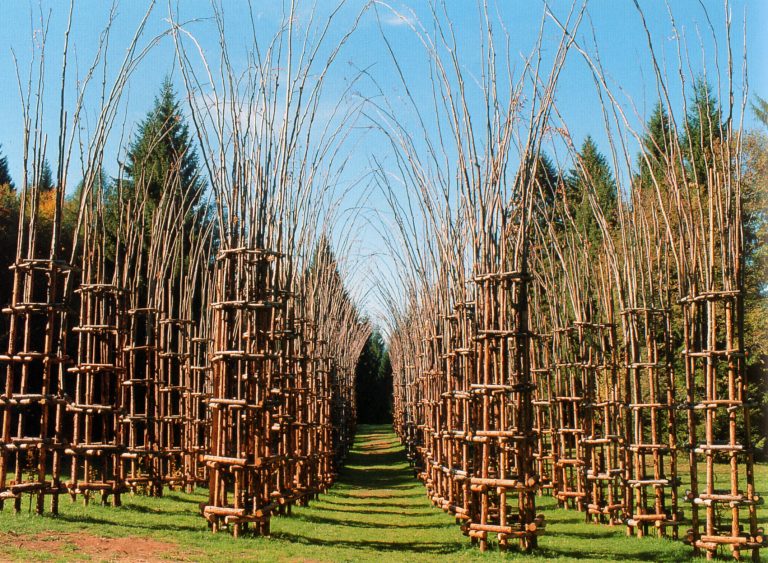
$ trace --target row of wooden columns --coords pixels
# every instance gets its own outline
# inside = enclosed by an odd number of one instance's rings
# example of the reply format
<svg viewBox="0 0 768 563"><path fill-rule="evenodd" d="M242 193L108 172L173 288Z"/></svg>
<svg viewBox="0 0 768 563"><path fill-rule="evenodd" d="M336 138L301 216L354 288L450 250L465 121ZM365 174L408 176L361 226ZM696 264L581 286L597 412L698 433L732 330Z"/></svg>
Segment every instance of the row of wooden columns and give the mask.
<svg viewBox="0 0 768 563"><path fill-rule="evenodd" d="M742 379L744 356L735 319L743 298L739 291L707 293L682 300L677 311L683 316L685 381L676 381L671 336L672 310L646 307L625 308L620 314L620 324L579 322L545 333L529 333L514 323L522 279L505 273L476 278L476 301L458 303L450 314L417 325L425 336L420 347L395 349L395 426L434 504L456 516L465 532L485 550L490 532L496 534L501 548L512 538L520 538L522 548L530 547L543 528L543 517L536 514L532 494L551 494L561 507L582 510L591 522L626 526L628 534L679 537L709 555L726 546L737 558L741 551L751 551L754 558L765 541L763 530L757 527L756 506L763 501L755 491L753 453L749 443L749 413ZM717 461L726 461L729 478L717 480ZM718 441L714 431L717 424L726 425L728 441ZM686 492L680 490L683 476L690 485ZM509 498L515 498L518 506L508 507ZM682 534L680 529L686 522L691 527Z"/></svg>
<svg viewBox="0 0 768 563"><path fill-rule="evenodd" d="M459 302L451 311L421 325L426 335L420 348L408 351L398 349L401 339L393 338L393 357L399 362L404 351L416 355L414 365L396 364L394 416L396 430L404 442L433 503L456 517L465 533L484 550L489 546L489 537L494 535L503 549L513 539L526 550L536 547L538 535L544 530L544 518L535 510L535 494L540 485L533 456L535 443L533 400L534 388L529 361L530 334L527 329L525 294L528 278L519 272L483 273L475 277L476 300Z"/></svg>
<svg viewBox="0 0 768 563"><path fill-rule="evenodd" d="M202 511L214 531L228 525L236 536L248 528L257 533L268 533L272 513L289 511L292 504L304 504L331 486L351 444L355 418L352 365L343 365L342 359L332 354L328 342L318 338L314 323L295 316L296 311L278 285L280 254L259 249L238 248L219 253L217 273L217 299L213 304L212 394L208 404L212 414L210 449L201 457L209 471L209 500Z"/></svg>
<svg viewBox="0 0 768 563"><path fill-rule="evenodd" d="M219 252L211 280L215 299L199 321L175 318L118 284L90 283L94 260L86 258L81 282L71 301L64 299L66 276L76 274L64 261L21 259L14 266L13 302L4 310L11 326L7 352L0 357L3 367L0 406L2 437L0 444L0 505L10 500L18 513L24 494L33 495L36 513L44 513L45 497L51 497L51 512L58 513L60 494L119 505L125 492L161 495L165 488L190 490L199 484L209 486L209 501L200 509L214 531L228 526L237 535L250 525L255 533L268 533L271 513L288 513L293 503L305 504L332 484L353 440L355 419L354 365L370 329L357 318L351 328L331 327L332 313L317 305L314 312L281 285L281 254L258 249L238 248ZM66 338L70 332L77 338L76 356L68 358ZM78 323L69 331L66 323L71 315ZM79 315L72 315L71 303L78 303ZM146 305L129 309L129 303ZM323 263L327 271L336 266Z"/></svg>

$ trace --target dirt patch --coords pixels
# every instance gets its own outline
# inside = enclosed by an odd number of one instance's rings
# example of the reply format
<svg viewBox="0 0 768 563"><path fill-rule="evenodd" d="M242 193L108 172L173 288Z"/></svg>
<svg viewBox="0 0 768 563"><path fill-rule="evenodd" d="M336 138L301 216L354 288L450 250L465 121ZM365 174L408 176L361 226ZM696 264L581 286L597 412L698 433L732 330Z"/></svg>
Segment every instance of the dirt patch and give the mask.
<svg viewBox="0 0 768 563"><path fill-rule="evenodd" d="M392 498L392 491L387 489L368 489L351 495L358 499L377 498Z"/></svg>
<svg viewBox="0 0 768 563"><path fill-rule="evenodd" d="M153 562L185 559L184 555L180 553L178 544L144 537L126 537L118 538L100 537L85 533L79 534L50 532L30 535L23 535L12 533L0 533L1 542L39 558L42 554L78 556L86 556L98 561L120 561Z"/></svg>
<svg viewBox="0 0 768 563"><path fill-rule="evenodd" d="M388 440L376 440L378 441L373 441L365 443L361 448L361 449L366 451L382 449L390 448L394 446L395 444Z"/></svg>

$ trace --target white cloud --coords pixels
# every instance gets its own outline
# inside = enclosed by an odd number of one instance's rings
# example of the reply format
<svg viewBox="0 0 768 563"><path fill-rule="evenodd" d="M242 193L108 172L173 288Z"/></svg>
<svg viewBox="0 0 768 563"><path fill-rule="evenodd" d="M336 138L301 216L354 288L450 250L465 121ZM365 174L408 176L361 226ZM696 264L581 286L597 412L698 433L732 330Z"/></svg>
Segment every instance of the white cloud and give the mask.
<svg viewBox="0 0 768 563"><path fill-rule="evenodd" d="M412 26L416 23L413 17L398 13L390 12L381 17L381 23L387 26L396 27L407 25L408 26Z"/></svg>

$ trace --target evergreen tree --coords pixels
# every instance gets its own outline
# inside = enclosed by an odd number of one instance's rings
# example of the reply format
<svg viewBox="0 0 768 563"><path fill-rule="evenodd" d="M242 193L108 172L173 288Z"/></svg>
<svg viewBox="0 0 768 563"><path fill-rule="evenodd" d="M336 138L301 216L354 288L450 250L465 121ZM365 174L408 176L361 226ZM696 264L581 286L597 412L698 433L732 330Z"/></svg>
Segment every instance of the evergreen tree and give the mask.
<svg viewBox="0 0 768 563"><path fill-rule="evenodd" d="M19 210L20 198L18 193L13 188L9 181L0 182L0 303L9 303L11 297L13 277L9 272L9 267L16 258L16 247L19 223ZM8 335L2 332L8 327L0 327L0 340Z"/></svg>
<svg viewBox="0 0 768 563"><path fill-rule="evenodd" d="M601 243L602 232L594 214L589 198L590 192L594 193L598 204L609 224L615 224L618 200L616 183L607 160L599 151L592 137L588 135L585 140L578 154L579 164L570 171L567 182L568 186L567 202L579 232L591 242L594 248L598 248Z"/></svg>
<svg viewBox="0 0 768 563"><path fill-rule="evenodd" d="M642 140L643 150L638 157L640 172L640 185L646 189L654 188L654 181L661 182L665 176L667 167L672 131L668 115L662 103L658 102L647 124L647 131Z"/></svg>
<svg viewBox="0 0 768 563"><path fill-rule="evenodd" d="M686 124L681 141L682 150L685 151L686 162L691 182L695 181L701 186L707 186L707 171L714 164L713 151L721 137L721 110L709 84L701 78L695 82L693 95L686 120Z"/></svg>
<svg viewBox="0 0 768 563"><path fill-rule="evenodd" d="M538 158L534 180L534 189L533 193L534 205L532 221L534 221L539 228L532 231L531 240L533 246L546 245L551 241L548 234L549 224L554 223L557 231L561 231L563 226L561 210L562 196L562 181L561 174L547 154L543 153Z"/></svg>
<svg viewBox="0 0 768 563"><path fill-rule="evenodd" d="M7 157L3 155L1 151L3 145L0 145L0 186L8 185L14 190L14 185L11 177L8 164Z"/></svg>
<svg viewBox="0 0 768 563"><path fill-rule="evenodd" d="M391 399L392 377L391 366L385 344L381 335L378 331L374 331L366 343L361 354L356 367L356 389L358 422L364 424L379 424L391 421Z"/></svg>
<svg viewBox="0 0 768 563"><path fill-rule="evenodd" d="M546 153L542 153L538 159L535 182L537 186L537 197L541 197L544 209L549 209L554 206L559 197L558 194L558 189L560 181L560 174L550 158Z"/></svg>
<svg viewBox="0 0 768 563"><path fill-rule="evenodd" d="M139 131L128 152L126 169L128 180L134 184L124 189L127 197L131 197L137 183L142 182L147 191L148 200L147 210L150 214L159 202L165 188L170 184L178 187L191 211L198 202L202 186L199 170L197 154L191 143L188 125L183 117L178 100L170 79L166 77L156 98L153 106L139 126ZM169 182L176 178L178 182Z"/></svg>
<svg viewBox="0 0 768 563"><path fill-rule="evenodd" d="M177 204L187 210L184 248L189 248L191 232L204 184L200 174L197 155L192 143L188 126L181 111L180 105L170 79L166 76L151 109L139 125L137 133L130 145L126 154L125 174L120 183L112 182L105 199L105 223L108 234L107 254L108 258L114 257L116 238L121 210L130 200L140 200L144 198L145 230L144 245L148 247L153 215L165 191L171 189Z"/></svg>
<svg viewBox="0 0 768 563"><path fill-rule="evenodd" d="M38 189L42 192L48 192L54 189L54 183L51 168L49 163L47 159L43 160L43 164L40 176L38 183Z"/></svg>
<svg viewBox="0 0 768 563"><path fill-rule="evenodd" d="M768 127L768 101L765 100L758 96L756 96L756 103L751 104L756 117L764 126Z"/></svg>

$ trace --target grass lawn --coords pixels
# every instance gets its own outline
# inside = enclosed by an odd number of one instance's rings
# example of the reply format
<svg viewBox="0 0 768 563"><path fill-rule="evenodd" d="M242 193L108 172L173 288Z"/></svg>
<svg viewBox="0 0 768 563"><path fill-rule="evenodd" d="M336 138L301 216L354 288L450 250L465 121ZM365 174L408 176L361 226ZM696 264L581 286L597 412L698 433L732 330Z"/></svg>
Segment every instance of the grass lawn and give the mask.
<svg viewBox="0 0 768 563"><path fill-rule="evenodd" d="M582 513L557 509L547 496L536 500L547 521L547 531L540 539L540 548L532 555L493 551L481 553L470 545L450 516L431 506L420 483L414 479L398 443L388 426L361 426L358 431L358 439L337 484L310 507L294 508L292 516L272 518L272 536L232 538L228 533L210 534L197 506L207 497L204 489L192 494L169 492L162 499L125 495L120 509L69 502L62 496L60 516L14 515L9 506L0 515L0 560L167 560L350 561L494 561L504 559L565 560L678 561L691 558L691 549L680 541L626 537L624 526L609 527L585 523ZM762 463L757 472L759 493L768 493L768 465ZM765 526L768 511L762 506L759 518Z"/></svg>

